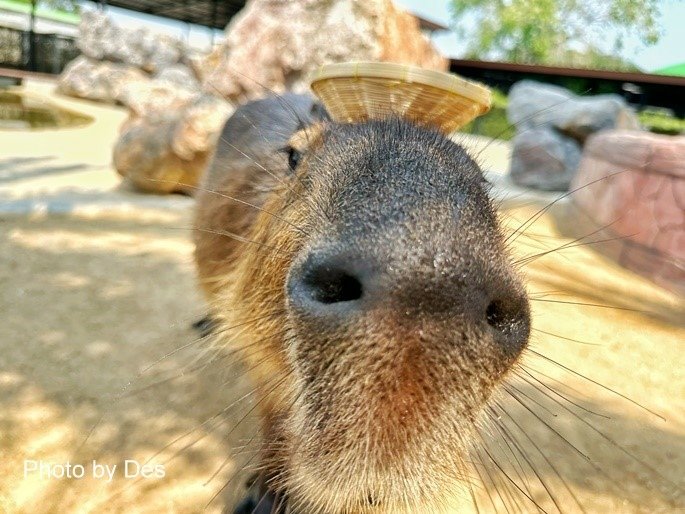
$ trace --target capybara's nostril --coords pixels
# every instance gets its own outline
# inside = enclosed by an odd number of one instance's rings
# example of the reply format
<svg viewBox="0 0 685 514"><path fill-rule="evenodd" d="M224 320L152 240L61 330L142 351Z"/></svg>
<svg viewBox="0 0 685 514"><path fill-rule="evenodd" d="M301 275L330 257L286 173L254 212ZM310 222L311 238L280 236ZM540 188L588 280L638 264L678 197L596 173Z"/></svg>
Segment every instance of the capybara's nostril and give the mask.
<svg viewBox="0 0 685 514"><path fill-rule="evenodd" d="M513 297L495 299L490 302L486 308L485 315L488 324L493 331L496 341L505 348L511 351L516 351L521 349L525 344L528 338L530 330L530 315L527 300L522 296L511 296Z"/></svg>
<svg viewBox="0 0 685 514"><path fill-rule="evenodd" d="M504 306L504 303L498 300L494 300L486 307L486 318L489 325L496 330L502 330L507 328L508 322L507 323L508 314Z"/></svg>
<svg viewBox="0 0 685 514"><path fill-rule="evenodd" d="M350 270L349 262L335 253L325 254L315 252L309 255L303 264L293 270L289 279L288 291L291 301L305 308L323 308L345 302L353 302L362 298L364 290L360 276Z"/></svg>
<svg viewBox="0 0 685 514"><path fill-rule="evenodd" d="M312 300L325 304L354 301L360 299L362 295L362 285L359 279L343 270L322 266L311 270L302 277L304 286L308 290Z"/></svg>

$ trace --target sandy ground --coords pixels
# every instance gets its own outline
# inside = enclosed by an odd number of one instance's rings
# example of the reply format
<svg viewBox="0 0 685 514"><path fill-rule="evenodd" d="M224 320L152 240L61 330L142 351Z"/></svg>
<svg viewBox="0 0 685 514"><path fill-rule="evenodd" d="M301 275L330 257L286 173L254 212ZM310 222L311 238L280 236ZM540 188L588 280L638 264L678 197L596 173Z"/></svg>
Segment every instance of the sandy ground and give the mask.
<svg viewBox="0 0 685 514"><path fill-rule="evenodd" d="M0 307L0 512L19 513L124 512L216 512L240 492L247 474L239 472L256 441L254 421L248 416L252 398L234 403L250 391L238 365L227 358L196 370L203 346L189 325L204 314L204 305L195 285L189 229L191 199L145 197L118 190L107 152L123 114L117 110L70 101L101 122L98 147L85 143L82 134L43 134L47 145L35 149L35 137L0 134ZM524 265L533 301L535 331L521 373L527 380L512 381L513 396L501 398L505 429L492 428L487 448L500 467L547 512L580 512L574 496L588 513L685 512L685 356L685 303L598 255L587 244L552 253ZM476 488L481 512L505 512L502 497L512 512L537 510L481 451L486 467L477 467L486 487ZM571 241L563 228L574 223L562 201L515 240L517 255L533 255ZM515 228L545 204L545 197L512 195L501 207L508 224ZM50 463L84 464L86 477L69 479L24 472L28 460ZM165 477L125 478L125 460L142 463L151 458L154 465L163 465ZM92 462L117 467L113 480L92 478ZM50 157L66 169L45 173L49 167L21 159ZM505 163L506 151L489 148L483 155L492 163ZM206 505L228 480L229 484L218 500ZM78 139L83 147L65 152ZM498 181L498 192L506 191L506 184ZM83 162L80 172L68 167Z"/></svg>

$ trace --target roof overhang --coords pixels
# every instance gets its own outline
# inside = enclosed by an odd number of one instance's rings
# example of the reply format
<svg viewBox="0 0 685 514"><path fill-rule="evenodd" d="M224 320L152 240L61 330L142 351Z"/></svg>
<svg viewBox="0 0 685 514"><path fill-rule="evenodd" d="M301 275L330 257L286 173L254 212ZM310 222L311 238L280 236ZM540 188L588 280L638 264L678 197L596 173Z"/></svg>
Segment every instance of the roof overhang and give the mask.
<svg viewBox="0 0 685 514"><path fill-rule="evenodd" d="M244 7L247 0L124 0L109 0L98 3L171 19L218 29L224 29L234 15Z"/></svg>

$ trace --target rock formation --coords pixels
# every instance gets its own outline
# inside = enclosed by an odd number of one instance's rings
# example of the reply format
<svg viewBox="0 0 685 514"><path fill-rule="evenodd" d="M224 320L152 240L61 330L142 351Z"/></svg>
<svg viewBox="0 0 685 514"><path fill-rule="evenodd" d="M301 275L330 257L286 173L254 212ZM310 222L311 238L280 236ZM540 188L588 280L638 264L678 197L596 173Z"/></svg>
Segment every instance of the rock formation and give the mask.
<svg viewBox="0 0 685 514"><path fill-rule="evenodd" d="M210 157L223 124L233 108L228 105L286 90L306 91L310 73L324 63L364 60L397 62L444 70L448 63L423 35L415 18L394 6L392 0L251 0L227 27L225 41L204 59L189 56L183 45L164 36L153 36L145 31L121 29L98 13L84 13L79 44L83 54L61 77L59 89L68 94L124 104L130 108L130 118L124 125L114 151L114 163L118 172L140 189L164 193L175 191L191 193Z"/></svg>
<svg viewBox="0 0 685 514"><path fill-rule="evenodd" d="M121 27L112 22L110 18L97 11L85 11L82 15L77 45L83 55L93 60L100 61L120 62L133 66L150 73L155 73L171 65L181 62L188 52L187 48L179 40L167 35L153 33L143 28L129 29Z"/></svg>
<svg viewBox="0 0 685 514"><path fill-rule="evenodd" d="M181 42L169 36L154 34L142 29L130 30L118 26L101 13L91 11L83 13L78 44L83 54L67 66L60 79L57 90L65 94L104 102L123 104L129 108L129 118L121 128L121 134L113 153L114 165L118 172L137 188L149 192L175 192L192 193L208 161L220 129L230 112L229 103L214 95L203 93L195 65L198 61Z"/></svg>
<svg viewBox="0 0 685 514"><path fill-rule="evenodd" d="M169 36L152 33L143 29L126 29L118 26L102 13L95 11L86 11L82 14L77 45L83 54L70 63L62 74L58 84L58 91L68 95L105 102L127 104L128 97L123 94L124 89L131 84L139 85L154 82L157 89L168 87L167 96L180 86L185 90L191 89L199 93L200 85L195 72L191 64L192 58L188 49L179 41Z"/></svg>
<svg viewBox="0 0 685 514"><path fill-rule="evenodd" d="M616 95L600 95L588 97L580 97L561 87L525 80L517 83L510 89L507 116L518 132L514 138L510 173L513 181L517 184L539 189L563 191L567 189L576 172L584 142L593 133L612 128L638 129L639 125L634 114L621 97Z"/></svg>

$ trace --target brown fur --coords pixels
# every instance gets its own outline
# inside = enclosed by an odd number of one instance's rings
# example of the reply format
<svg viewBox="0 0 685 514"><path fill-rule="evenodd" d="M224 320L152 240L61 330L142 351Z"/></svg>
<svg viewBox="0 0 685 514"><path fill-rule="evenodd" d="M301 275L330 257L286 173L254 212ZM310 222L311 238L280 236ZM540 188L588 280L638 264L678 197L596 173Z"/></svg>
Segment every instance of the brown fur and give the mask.
<svg viewBox="0 0 685 514"><path fill-rule="evenodd" d="M286 494L294 511L309 514L441 512L464 489L467 452L477 418L497 384L517 359L527 339L528 308L521 284L509 265L497 221L478 168L464 151L440 135L399 120L354 125L316 124L290 141L305 154L294 173L287 170L286 155L273 155L272 161L246 159L244 167L222 159L221 149L197 203L196 259L202 284L223 328L222 344L244 350L243 357L256 386L265 442L260 465L271 489ZM354 258L382 264L379 293L364 310L347 315L332 326L298 309L287 288L310 255L334 243L338 252L354 249ZM485 304L478 308L481 287L505 303L504 312L515 308L525 326L513 348L496 341L485 321ZM389 154L395 142L405 152L396 163ZM392 171L397 165L417 170Z"/></svg>

